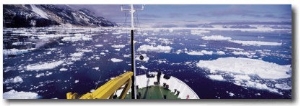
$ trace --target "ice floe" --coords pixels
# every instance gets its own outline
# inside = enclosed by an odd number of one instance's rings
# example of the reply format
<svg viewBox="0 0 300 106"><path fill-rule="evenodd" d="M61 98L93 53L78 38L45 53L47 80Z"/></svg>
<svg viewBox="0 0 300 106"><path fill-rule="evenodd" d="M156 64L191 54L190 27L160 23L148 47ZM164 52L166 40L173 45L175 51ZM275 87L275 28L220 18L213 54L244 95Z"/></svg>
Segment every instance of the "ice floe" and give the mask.
<svg viewBox="0 0 300 106"><path fill-rule="evenodd" d="M35 49L3 49L3 55L17 55L27 53Z"/></svg>
<svg viewBox="0 0 300 106"><path fill-rule="evenodd" d="M205 36L201 38L204 40L230 40L233 38L229 37L225 37L221 35L212 35L210 36Z"/></svg>
<svg viewBox="0 0 300 106"><path fill-rule="evenodd" d="M40 63L35 64L31 64L26 66L26 70L37 70L35 71L40 70L44 70L51 69L55 68L64 63L64 61L55 61L53 62L54 61L50 62Z"/></svg>
<svg viewBox="0 0 300 106"><path fill-rule="evenodd" d="M150 42L151 40L147 38L146 37L145 42Z"/></svg>
<svg viewBox="0 0 300 106"><path fill-rule="evenodd" d="M126 46L124 45L112 45L112 47L117 49L124 48Z"/></svg>
<svg viewBox="0 0 300 106"><path fill-rule="evenodd" d="M224 77L223 79L222 75L206 75L211 79L220 81L224 81Z"/></svg>
<svg viewBox="0 0 300 106"><path fill-rule="evenodd" d="M111 61L114 62L122 62L123 60L122 59L112 58L111 57Z"/></svg>
<svg viewBox="0 0 300 106"><path fill-rule="evenodd" d="M163 44L173 44L173 42L169 39L163 38L159 38L158 41L159 41Z"/></svg>
<svg viewBox="0 0 300 106"><path fill-rule="evenodd" d="M236 50L241 51L245 49L240 48L227 47L225 47L225 48L225 49L232 50Z"/></svg>
<svg viewBox="0 0 300 106"><path fill-rule="evenodd" d="M61 68L60 71L67 71L67 69L65 68Z"/></svg>
<svg viewBox="0 0 300 106"><path fill-rule="evenodd" d="M242 55L249 56L250 54L251 53L240 51L233 51L232 53L235 55Z"/></svg>
<svg viewBox="0 0 300 106"><path fill-rule="evenodd" d="M282 83L284 84L275 84L275 87L283 90L291 90L293 88L286 83Z"/></svg>
<svg viewBox="0 0 300 106"><path fill-rule="evenodd" d="M68 37L64 37L64 38L60 40L65 41L69 41L73 42L78 41L89 41L93 39L87 36L79 35L76 36Z"/></svg>
<svg viewBox="0 0 300 106"><path fill-rule="evenodd" d="M290 65L280 65L273 63L267 62L260 60L245 58L225 57L227 58L221 58L214 60L207 60L199 61L196 65L210 72L207 76L211 79L213 80L222 81L226 81L231 82L236 85L251 88L270 91L275 93L282 94L278 89L286 90L290 90L291 88L292 87L285 82L278 81L276 80L281 80L285 78L289 78L291 77L290 73L291 69ZM230 76L232 78L226 79L225 79L222 75Z"/></svg>
<svg viewBox="0 0 300 106"><path fill-rule="evenodd" d="M283 44L278 42L273 42L259 41L249 41L235 40L228 40L231 42L241 44L245 46L280 46Z"/></svg>
<svg viewBox="0 0 300 106"><path fill-rule="evenodd" d="M213 53L213 51L202 50L200 51L194 51L186 52L186 54L191 55L212 55Z"/></svg>
<svg viewBox="0 0 300 106"><path fill-rule="evenodd" d="M95 47L103 47L103 45L101 44L97 44L99 45L95 45Z"/></svg>
<svg viewBox="0 0 300 106"><path fill-rule="evenodd" d="M142 66L136 68L144 69L142 70L147 70L149 68L146 68L146 67L142 65Z"/></svg>
<svg viewBox="0 0 300 106"><path fill-rule="evenodd" d="M43 73L39 73L38 75L37 73L35 77L38 78L46 75Z"/></svg>
<svg viewBox="0 0 300 106"><path fill-rule="evenodd" d="M230 37L225 37L221 35L213 35L209 36L203 36L202 39L205 40L220 40L218 41L223 40L228 41L233 43L242 44L244 46L279 46L283 44L278 42L274 42L258 41L250 41L236 40L232 40L232 38Z"/></svg>
<svg viewBox="0 0 300 106"><path fill-rule="evenodd" d="M23 80L20 76L16 76L16 77L8 79L4 81L4 84L9 83L22 83L23 81Z"/></svg>
<svg viewBox="0 0 300 106"><path fill-rule="evenodd" d="M215 60L200 60L197 64L197 66L203 68L207 68L210 72L211 73L215 73L218 71L229 73L233 73L245 75L256 75L264 79L275 79L288 78L292 76L289 74L288 74L291 69L290 65L280 65L273 63L267 62L260 60L255 59L243 58L228 57L226 58L219 58Z"/></svg>
<svg viewBox="0 0 300 106"><path fill-rule="evenodd" d="M225 55L225 52L221 51L217 51L216 54L221 55Z"/></svg>
<svg viewBox="0 0 300 106"><path fill-rule="evenodd" d="M75 52L77 53L73 53L69 56L71 56L71 60L73 61L77 61L81 59L84 53L85 52Z"/></svg>
<svg viewBox="0 0 300 106"><path fill-rule="evenodd" d="M11 90L7 92L4 92L3 94L3 98L6 99L38 99L39 97L37 93L33 92L29 92L19 91Z"/></svg>
<svg viewBox="0 0 300 106"><path fill-rule="evenodd" d="M172 48L173 47L167 46L162 46L160 45L156 46L146 45L142 45L136 50L138 51L151 52L166 53L170 53L170 52Z"/></svg>
<svg viewBox="0 0 300 106"><path fill-rule="evenodd" d="M123 57L130 57L132 55L130 54L124 54Z"/></svg>
<svg viewBox="0 0 300 106"><path fill-rule="evenodd" d="M99 70L99 67L95 67L92 69Z"/></svg>
<svg viewBox="0 0 300 106"><path fill-rule="evenodd" d="M94 52L90 49L76 49L76 51L87 52Z"/></svg>
<svg viewBox="0 0 300 106"><path fill-rule="evenodd" d="M234 80L239 81L244 81L242 80L249 81L251 78L247 75L234 75Z"/></svg>
<svg viewBox="0 0 300 106"><path fill-rule="evenodd" d="M208 30L199 30L193 29L195 30L191 30L190 33L193 35L202 35L206 33L210 33L210 31Z"/></svg>

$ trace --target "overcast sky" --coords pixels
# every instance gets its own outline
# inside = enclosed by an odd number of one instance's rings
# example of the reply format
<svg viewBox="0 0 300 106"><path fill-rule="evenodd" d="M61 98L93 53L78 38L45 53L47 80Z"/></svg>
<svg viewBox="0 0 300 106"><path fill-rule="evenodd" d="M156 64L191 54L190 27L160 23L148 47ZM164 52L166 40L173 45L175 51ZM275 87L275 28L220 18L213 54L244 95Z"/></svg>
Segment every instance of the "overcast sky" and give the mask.
<svg viewBox="0 0 300 106"><path fill-rule="evenodd" d="M194 24L216 22L250 22L248 21L255 22L281 22L283 21L287 22L291 22L291 17L292 13L290 5L145 5L144 11L139 11L135 14L138 18L140 24L149 24L156 25L160 24L169 25ZM74 9L86 8L94 12L96 16L101 16L109 20L120 24L125 22L125 18L128 23L130 20L130 16L127 11L127 19L124 12L120 11L121 5L68 5L71 7L76 8ZM134 4L135 8L140 8L142 5L135 5ZM127 4L124 8L129 7Z"/></svg>

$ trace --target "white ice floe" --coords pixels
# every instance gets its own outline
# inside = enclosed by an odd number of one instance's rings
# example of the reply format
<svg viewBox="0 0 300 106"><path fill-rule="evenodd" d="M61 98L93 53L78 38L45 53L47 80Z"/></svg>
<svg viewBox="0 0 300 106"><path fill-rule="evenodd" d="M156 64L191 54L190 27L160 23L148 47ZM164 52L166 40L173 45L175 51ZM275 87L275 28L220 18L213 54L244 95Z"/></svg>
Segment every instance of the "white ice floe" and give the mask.
<svg viewBox="0 0 300 106"><path fill-rule="evenodd" d="M85 52L75 52L77 53L73 53L69 56L71 56L71 60L73 61L77 61L81 59L84 53Z"/></svg>
<svg viewBox="0 0 300 106"><path fill-rule="evenodd" d="M145 42L150 42L151 40L147 38L146 37Z"/></svg>
<svg viewBox="0 0 300 106"><path fill-rule="evenodd" d="M186 52L186 54L191 55L212 55L213 53L213 51L202 50L200 51L194 51Z"/></svg>
<svg viewBox="0 0 300 106"><path fill-rule="evenodd" d="M25 45L32 44L32 42L13 42L12 45L17 46L21 45Z"/></svg>
<svg viewBox="0 0 300 106"><path fill-rule="evenodd" d="M38 99L39 97L37 93L33 92L29 92L19 91L11 90L7 92L4 92L3 95L3 99Z"/></svg>
<svg viewBox="0 0 300 106"><path fill-rule="evenodd" d="M231 97L235 95L235 94L231 92L227 93L230 95L228 96L232 96Z"/></svg>
<svg viewBox="0 0 300 106"><path fill-rule="evenodd" d="M225 55L225 52L221 51L217 51L216 54L221 55Z"/></svg>
<svg viewBox="0 0 300 106"><path fill-rule="evenodd" d="M212 35L210 36L205 36L201 38L204 40L230 40L233 38L229 37L225 37L221 35Z"/></svg>
<svg viewBox="0 0 300 106"><path fill-rule="evenodd" d="M239 81L249 81L251 78L247 75L234 75L234 80Z"/></svg>
<svg viewBox="0 0 300 106"><path fill-rule="evenodd" d="M103 47L103 45L101 44L97 44L99 45L95 45L95 47Z"/></svg>
<svg viewBox="0 0 300 106"><path fill-rule="evenodd" d="M35 77L38 78L46 75L43 73L39 73L38 75L37 73Z"/></svg>
<svg viewBox="0 0 300 106"><path fill-rule="evenodd" d="M132 55L130 54L124 54L123 57L130 57Z"/></svg>
<svg viewBox="0 0 300 106"><path fill-rule="evenodd" d="M123 48L126 46L124 45L112 45L111 47L118 49Z"/></svg>
<svg viewBox="0 0 300 106"><path fill-rule="evenodd" d="M182 50L178 50L177 49L176 54L179 54L183 52Z"/></svg>
<svg viewBox="0 0 300 106"><path fill-rule="evenodd" d="M99 67L95 67L92 69L99 70Z"/></svg>
<svg viewBox="0 0 300 106"><path fill-rule="evenodd" d="M286 83L282 83L284 84L275 84L275 87L279 89L286 90L291 90L293 88Z"/></svg>
<svg viewBox="0 0 300 106"><path fill-rule="evenodd" d="M156 61L160 64L163 63L167 63L167 60L165 59L160 59Z"/></svg>
<svg viewBox="0 0 300 106"><path fill-rule="evenodd" d="M102 55L105 55L105 53L103 52L99 53Z"/></svg>
<svg viewBox="0 0 300 106"><path fill-rule="evenodd" d="M251 53L240 51L233 51L232 53L235 55L242 55L249 56L250 54Z"/></svg>
<svg viewBox="0 0 300 106"><path fill-rule="evenodd" d="M136 68L144 69L142 70L147 70L149 68L146 68L146 67L142 65L142 66Z"/></svg>
<svg viewBox="0 0 300 106"><path fill-rule="evenodd" d="M241 44L245 46L281 46L282 44L283 43L276 42L272 42L258 41L249 41L235 40L229 40L229 42L231 42Z"/></svg>
<svg viewBox="0 0 300 106"><path fill-rule="evenodd" d="M202 35L206 33L210 33L210 31L208 30L198 30L194 29L196 30L192 30L189 32L193 35Z"/></svg>
<svg viewBox="0 0 300 106"><path fill-rule="evenodd" d="M218 71L230 73L234 73L248 75L257 75L261 78L268 79L273 79L288 78L292 76L289 74L288 73L291 69L290 65L279 65L274 63L266 62L261 60L245 58L240 58L228 57L226 58L221 58L214 60L200 60L197 64L198 67L207 68L212 73L214 73Z"/></svg>
<svg viewBox="0 0 300 106"><path fill-rule="evenodd" d="M94 52L90 49L76 49L76 51L87 52Z"/></svg>
<svg viewBox="0 0 300 106"><path fill-rule="evenodd" d="M215 80L222 81L226 80L221 76L223 75L207 75L210 79Z"/></svg>
<svg viewBox="0 0 300 106"><path fill-rule="evenodd" d="M65 68L61 68L60 71L67 71L67 69Z"/></svg>
<svg viewBox="0 0 300 106"><path fill-rule="evenodd" d="M3 55L17 55L27 53L35 49L3 49Z"/></svg>
<svg viewBox="0 0 300 106"><path fill-rule="evenodd" d="M4 84L9 83L22 83L23 81L23 80L20 76L16 76L16 77L8 79L4 81Z"/></svg>
<svg viewBox="0 0 300 106"><path fill-rule="evenodd" d="M224 48L226 49L229 50L227 49L232 50L234 50L241 51L245 49L240 48L227 47Z"/></svg>
<svg viewBox="0 0 300 106"><path fill-rule="evenodd" d="M171 49L173 48L169 46L160 46L162 45L154 46L146 45L142 45L136 50L138 51L151 52L166 53L170 53Z"/></svg>
<svg viewBox="0 0 300 106"><path fill-rule="evenodd" d="M64 61L53 61L55 62L52 61L50 62L40 63L27 65L26 68L26 70L32 71L33 70L37 70L35 71L40 70L44 70L51 69L55 68L64 63Z"/></svg>
<svg viewBox="0 0 300 106"><path fill-rule="evenodd" d="M266 84L259 83L257 82L247 81L243 83L245 84L241 86L243 86L253 88L264 90L267 90L271 92L279 93L279 91L277 89L268 87Z"/></svg>
<svg viewBox="0 0 300 106"><path fill-rule="evenodd" d="M159 38L158 41L159 41L163 44L173 44L173 42L169 39L163 38Z"/></svg>
<svg viewBox="0 0 300 106"><path fill-rule="evenodd" d="M123 60L122 59L112 58L111 57L111 61L114 62L122 62Z"/></svg>
<svg viewBox="0 0 300 106"><path fill-rule="evenodd" d="M80 35L76 35L76 36L69 37L65 37L61 40L64 41L69 41L73 42L78 41L88 41L92 40L92 38L87 36Z"/></svg>
<svg viewBox="0 0 300 106"><path fill-rule="evenodd" d="M290 65L279 65L274 63L266 62L261 60L245 58L239 58L229 57L225 58L219 58L215 60L200 60L197 64L198 67L209 69L210 73L215 73L218 71L222 72L239 74L246 75L256 75L264 79L273 79L290 78L291 76L292 75L288 74L291 69Z"/></svg>

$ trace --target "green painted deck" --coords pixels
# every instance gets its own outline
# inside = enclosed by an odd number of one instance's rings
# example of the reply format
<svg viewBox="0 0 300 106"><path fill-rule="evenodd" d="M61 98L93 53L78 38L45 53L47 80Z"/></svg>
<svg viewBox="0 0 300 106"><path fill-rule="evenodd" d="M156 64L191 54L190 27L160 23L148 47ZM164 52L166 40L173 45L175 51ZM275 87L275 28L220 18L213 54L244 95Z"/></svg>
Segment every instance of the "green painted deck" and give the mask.
<svg viewBox="0 0 300 106"><path fill-rule="evenodd" d="M139 94L140 92L141 96L140 99L164 99L164 95L166 95L166 99L179 99L178 96L177 96L172 92L171 91L160 86L151 86L147 87L138 89L137 94ZM131 99L131 93L130 93L126 95L126 99Z"/></svg>

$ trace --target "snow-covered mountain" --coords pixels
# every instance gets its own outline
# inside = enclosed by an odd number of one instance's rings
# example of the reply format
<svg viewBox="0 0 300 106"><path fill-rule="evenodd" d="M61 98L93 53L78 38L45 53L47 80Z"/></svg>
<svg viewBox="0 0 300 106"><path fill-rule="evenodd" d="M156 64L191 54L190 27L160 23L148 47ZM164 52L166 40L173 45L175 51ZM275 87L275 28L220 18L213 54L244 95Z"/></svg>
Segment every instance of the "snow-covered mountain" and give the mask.
<svg viewBox="0 0 300 106"><path fill-rule="evenodd" d="M94 13L87 9L83 9L77 10L73 9L66 5L3 5L3 13L4 19L3 21L4 27L42 27L56 25L65 25L86 26L116 26L116 23L109 21L102 17L96 17Z"/></svg>

